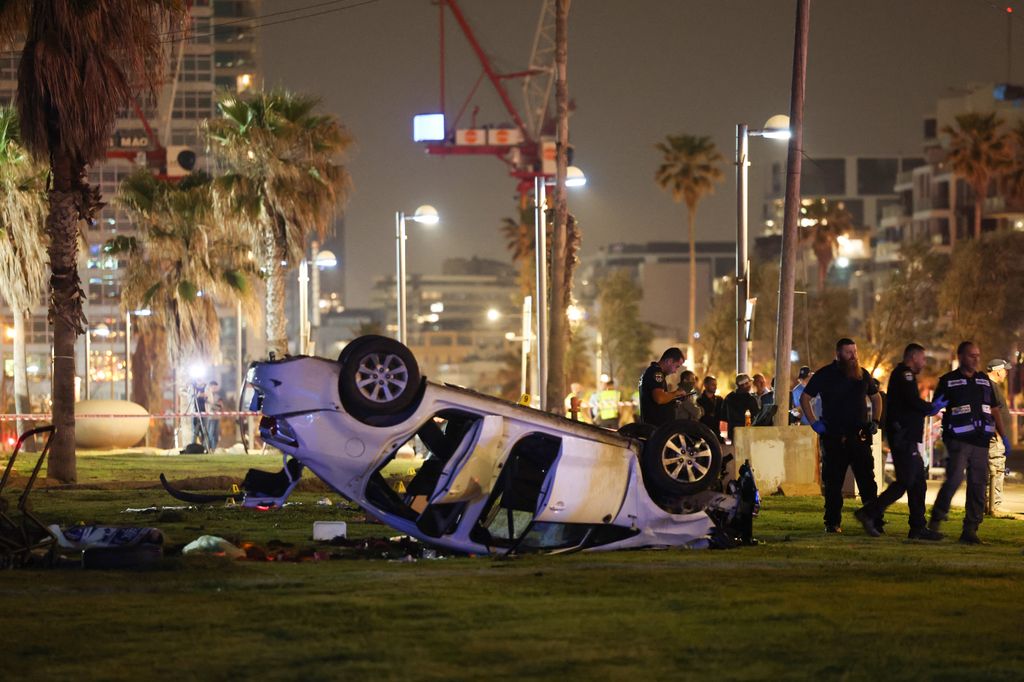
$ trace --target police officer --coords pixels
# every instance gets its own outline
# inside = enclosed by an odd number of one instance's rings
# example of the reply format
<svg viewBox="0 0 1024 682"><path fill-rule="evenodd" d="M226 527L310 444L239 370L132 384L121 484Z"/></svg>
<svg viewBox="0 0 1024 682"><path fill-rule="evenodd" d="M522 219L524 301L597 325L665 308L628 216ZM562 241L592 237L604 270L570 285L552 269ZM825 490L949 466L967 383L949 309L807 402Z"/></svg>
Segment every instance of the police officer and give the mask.
<svg viewBox="0 0 1024 682"><path fill-rule="evenodd" d="M665 350L659 361L651 363L642 376L639 383L640 422L658 426L673 420L675 416L675 406L672 402L688 393L685 389L679 389L669 392L665 377L676 372L684 364L685 356L677 346Z"/></svg>
<svg viewBox="0 0 1024 682"><path fill-rule="evenodd" d="M604 383L602 390L592 394L591 407L595 425L605 428L614 429L619 428L621 393L615 387L614 379L609 377Z"/></svg>
<svg viewBox="0 0 1024 682"><path fill-rule="evenodd" d="M947 451L946 478L933 505L929 528L936 531L948 516L951 499L963 481L966 469L967 491L963 528L959 541L964 544L982 544L976 532L983 518L989 457L989 443L998 433L1008 450L1009 439L1004 430L992 382L986 374L980 371L980 349L973 342L964 341L957 347L958 368L940 377L936 391L936 396L943 396L949 401L942 420L943 441Z"/></svg>
<svg viewBox="0 0 1024 682"><path fill-rule="evenodd" d="M987 511L993 514L999 513L1002 505L1002 497L1006 458L1010 454L1010 450L1004 443L1002 439L996 438L991 440L989 447L989 482ZM993 383L993 389L999 408L999 413L1005 433L1009 434L1011 430L1011 416L1005 393L1000 386L1007 378L1007 372L1011 367L1010 363L1001 359L994 359L986 365L987 374Z"/></svg>
<svg viewBox="0 0 1024 682"><path fill-rule="evenodd" d="M931 404L921 398L916 377L925 366L924 347L912 342L904 350L902 362L895 367L889 378L885 414L886 432L891 451L896 480L887 487L873 504L866 504L854 514L870 536L879 536L877 526L885 509L906 494L910 513L908 538L935 541L942 540L942 534L927 528L925 513L926 478L923 455L924 418L938 413L947 404L941 396Z"/></svg>
<svg viewBox="0 0 1024 682"><path fill-rule="evenodd" d="M800 397L801 407L811 426L819 435L822 448L821 476L824 487L824 524L827 533L841 533L841 517L843 504L842 489L847 469L852 468L864 504L869 505L877 499L877 491L871 447L872 437L878 430L878 421L868 421L867 400L871 401L873 420L881 417L881 400L878 394L878 384L859 364L856 343L847 337L837 341L835 362L815 371ZM817 396L821 396L821 414L816 414L812 401Z"/></svg>

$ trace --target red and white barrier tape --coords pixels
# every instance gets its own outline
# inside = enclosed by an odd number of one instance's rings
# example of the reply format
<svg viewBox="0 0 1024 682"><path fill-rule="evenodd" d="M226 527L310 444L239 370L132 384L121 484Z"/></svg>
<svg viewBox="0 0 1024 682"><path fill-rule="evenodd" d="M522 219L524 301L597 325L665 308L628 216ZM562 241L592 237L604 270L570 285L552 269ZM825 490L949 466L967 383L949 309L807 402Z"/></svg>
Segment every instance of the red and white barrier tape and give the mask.
<svg viewBox="0 0 1024 682"><path fill-rule="evenodd" d="M187 417L217 418L230 417L248 417L260 416L261 412L243 411L223 411L221 412L206 412L198 413L192 412L151 414L80 414L75 416L76 420L83 419L106 418L136 418L159 419ZM44 413L38 414L0 414L0 422L7 421L50 421L53 415Z"/></svg>

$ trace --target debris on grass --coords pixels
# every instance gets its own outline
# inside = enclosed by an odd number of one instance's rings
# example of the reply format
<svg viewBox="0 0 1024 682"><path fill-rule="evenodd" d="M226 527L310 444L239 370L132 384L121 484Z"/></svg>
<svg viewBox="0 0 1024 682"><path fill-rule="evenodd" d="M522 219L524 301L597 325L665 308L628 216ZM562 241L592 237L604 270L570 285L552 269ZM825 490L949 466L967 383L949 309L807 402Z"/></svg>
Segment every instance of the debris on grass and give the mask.
<svg viewBox="0 0 1024 682"><path fill-rule="evenodd" d="M243 559L247 557L246 551L240 548L221 537L210 535L203 535L185 546L182 550L182 555L187 555L191 554L223 557L231 559Z"/></svg>

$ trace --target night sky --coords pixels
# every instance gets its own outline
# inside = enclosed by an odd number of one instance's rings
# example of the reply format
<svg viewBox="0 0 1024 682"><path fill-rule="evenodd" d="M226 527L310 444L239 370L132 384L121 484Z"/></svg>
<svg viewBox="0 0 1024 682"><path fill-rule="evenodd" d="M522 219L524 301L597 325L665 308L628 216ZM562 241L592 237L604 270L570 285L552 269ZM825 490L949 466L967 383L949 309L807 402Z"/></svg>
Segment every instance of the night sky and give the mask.
<svg viewBox="0 0 1024 682"><path fill-rule="evenodd" d="M773 113L788 113L795 13L795 0L574 0L569 32L569 90L578 107L570 123L577 164L587 173L588 187L570 194L570 207L582 225L584 254L610 242L685 239L684 210L654 184L653 174L659 159L653 145L669 133L710 134L724 156L725 180L698 210L699 238L732 240L735 234L733 165L735 124L745 122L757 128ZM438 8L428 0L380 0L352 9L262 28L265 84L322 96L325 110L336 114L356 135L358 146L348 163L356 187L346 211L345 276L348 306L366 305L373 277L394 272L394 212L430 202L442 215L442 224L434 228L410 227L409 272L438 272L443 257L476 255L507 259L497 225L515 212L515 184L497 159L486 157L430 157L411 138L412 115L439 109ZM932 112L936 98L955 94L971 83L1005 81L1007 69L1007 17L995 4L982 0L812 0L804 147L810 158L843 155L917 155L920 151L923 118ZM537 0L461 0L464 13L499 72L526 69L541 2ZM481 71L450 13L446 13L448 56L446 101L449 117L458 111ZM785 159L784 143L751 140L751 219L757 219L771 161ZM509 121L487 81L472 102L480 106L478 125ZM1018 82L1024 81L1024 13L1013 21L1014 69ZM313 0L275 0L263 3L264 13L308 6ZM508 81L513 101L521 107L519 81ZM1024 2L1009 4L1024 12Z"/></svg>

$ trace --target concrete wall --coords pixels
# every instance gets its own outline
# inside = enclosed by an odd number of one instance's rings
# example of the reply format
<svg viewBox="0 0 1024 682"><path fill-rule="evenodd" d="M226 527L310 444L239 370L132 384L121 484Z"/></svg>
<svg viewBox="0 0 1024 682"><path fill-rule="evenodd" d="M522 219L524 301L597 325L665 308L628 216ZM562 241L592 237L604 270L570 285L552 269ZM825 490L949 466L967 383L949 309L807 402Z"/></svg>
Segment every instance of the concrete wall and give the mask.
<svg viewBox="0 0 1024 682"><path fill-rule="evenodd" d="M817 436L808 425L777 427L741 427L734 430L735 466L749 460L754 471L755 479L762 495L770 495L780 488L788 495L815 495L820 493L817 458Z"/></svg>
<svg viewBox="0 0 1024 682"><path fill-rule="evenodd" d="M757 484L763 495L769 495L781 487L786 495L817 495L821 493L818 451L818 437L808 425L779 427L741 427L734 430L734 445L735 461L729 465L735 467L749 459L753 468ZM885 488L884 477L884 457L881 445L881 436L877 435L872 445L876 481L879 493ZM848 470L844 491L845 496L852 497L856 494L852 471Z"/></svg>

